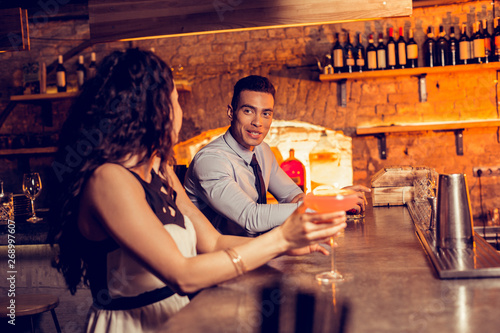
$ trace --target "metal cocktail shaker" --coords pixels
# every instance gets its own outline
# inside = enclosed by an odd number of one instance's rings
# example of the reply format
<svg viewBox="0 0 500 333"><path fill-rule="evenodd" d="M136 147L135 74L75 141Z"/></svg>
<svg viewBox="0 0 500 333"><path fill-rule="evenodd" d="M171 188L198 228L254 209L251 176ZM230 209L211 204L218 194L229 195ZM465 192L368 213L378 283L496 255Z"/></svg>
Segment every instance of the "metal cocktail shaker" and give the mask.
<svg viewBox="0 0 500 333"><path fill-rule="evenodd" d="M441 248L456 249L468 248L473 246L473 221L469 193L465 174L439 174L437 205L436 236L437 246Z"/></svg>

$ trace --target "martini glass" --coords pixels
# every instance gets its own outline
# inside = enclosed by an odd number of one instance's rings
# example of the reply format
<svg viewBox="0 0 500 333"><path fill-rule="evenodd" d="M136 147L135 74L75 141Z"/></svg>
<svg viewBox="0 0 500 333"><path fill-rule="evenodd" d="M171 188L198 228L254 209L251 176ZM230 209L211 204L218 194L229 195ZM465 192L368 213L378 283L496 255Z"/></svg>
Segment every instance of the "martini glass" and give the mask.
<svg viewBox="0 0 500 333"><path fill-rule="evenodd" d="M305 206L320 213L324 213L338 211L345 211L356 205L358 198L356 192L352 190L338 189L328 186L318 186L313 192L306 195L304 201ZM317 280L322 283L331 283L343 280L342 274L337 271L335 265L335 250L334 246L335 242L334 237L330 237L331 250L330 254L331 262L331 267L330 271L324 272L316 275Z"/></svg>

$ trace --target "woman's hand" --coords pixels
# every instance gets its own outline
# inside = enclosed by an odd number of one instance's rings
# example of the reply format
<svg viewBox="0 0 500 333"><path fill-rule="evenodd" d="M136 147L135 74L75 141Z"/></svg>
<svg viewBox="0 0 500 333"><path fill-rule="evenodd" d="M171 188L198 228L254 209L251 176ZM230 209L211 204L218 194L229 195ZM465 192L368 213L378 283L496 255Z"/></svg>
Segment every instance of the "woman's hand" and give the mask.
<svg viewBox="0 0 500 333"><path fill-rule="evenodd" d="M302 204L296 210L279 228L286 243L286 248L284 252L288 254L305 254L313 252L320 252L328 255L328 251L320 246L319 243L328 243L330 238L335 235L346 227L346 216L345 212L317 213L313 213L305 212L305 208Z"/></svg>

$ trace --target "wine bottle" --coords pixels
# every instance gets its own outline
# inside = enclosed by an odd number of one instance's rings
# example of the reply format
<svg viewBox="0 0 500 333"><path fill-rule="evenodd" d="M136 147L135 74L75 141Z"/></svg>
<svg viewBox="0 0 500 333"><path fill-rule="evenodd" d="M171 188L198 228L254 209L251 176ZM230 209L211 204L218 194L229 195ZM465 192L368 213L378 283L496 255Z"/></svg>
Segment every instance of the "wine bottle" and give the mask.
<svg viewBox="0 0 500 333"><path fill-rule="evenodd" d="M404 32L403 27L399 27L399 37L397 43L397 49L398 67L402 69L406 67L407 61L407 45L404 38Z"/></svg>
<svg viewBox="0 0 500 333"><path fill-rule="evenodd" d="M386 45L387 51L387 65L389 69L396 69L397 67L397 50L396 43L394 39L394 32L392 27L390 27L389 30L389 34L388 41Z"/></svg>
<svg viewBox="0 0 500 333"><path fill-rule="evenodd" d="M355 65L354 48L351 42L349 33L347 33L346 36L347 40L345 46L344 45L345 57L345 72L349 73L353 73Z"/></svg>
<svg viewBox="0 0 500 333"><path fill-rule="evenodd" d="M377 48L377 69L382 70L383 70L387 69L387 50L386 45L384 45L383 37L383 33L379 33L379 36Z"/></svg>
<svg viewBox="0 0 500 333"><path fill-rule="evenodd" d="M78 64L76 72L77 74L77 81L79 89L82 87L85 81L86 71L84 64L84 59L83 55L80 55L78 60Z"/></svg>
<svg viewBox="0 0 500 333"><path fill-rule="evenodd" d="M473 46L474 62L480 64L485 62L484 57L485 59L485 51L484 40L482 35L480 31L480 21L479 21L473 24L474 35L473 33Z"/></svg>
<svg viewBox="0 0 500 333"><path fill-rule="evenodd" d="M355 46L356 66L356 71L361 72L365 69L365 49L362 43L362 38L361 34L358 34L358 41L356 46Z"/></svg>
<svg viewBox="0 0 500 333"><path fill-rule="evenodd" d="M446 38L446 33L443 26L440 26L439 31L439 37L436 43L437 61L436 65L439 66L445 66L449 65L448 54L449 56L449 46L448 41Z"/></svg>
<svg viewBox="0 0 500 333"><path fill-rule="evenodd" d="M333 65L334 69L334 73L341 73L344 67L344 50L341 45L340 42L339 33L336 33L336 42L334 45L332 52Z"/></svg>
<svg viewBox="0 0 500 333"><path fill-rule="evenodd" d="M462 24L461 36L459 42L459 55L460 63L463 64L467 64L471 63L470 41L470 40L467 34L467 28L466 24Z"/></svg>
<svg viewBox="0 0 500 333"><path fill-rule="evenodd" d="M377 50L374 44L373 35L374 34L370 34L369 37L369 43L367 47L366 58L367 56L367 69L370 70L376 70L377 68Z"/></svg>
<svg viewBox="0 0 500 333"><path fill-rule="evenodd" d="M60 92L66 92L67 88L66 76L66 72L65 68L63 64L63 56L59 54L58 59L58 64L56 68L56 79L57 91Z"/></svg>
<svg viewBox="0 0 500 333"><path fill-rule="evenodd" d="M473 37L474 33L474 28L475 24L473 23L470 28L469 49L470 51L469 56L470 58L469 63L475 63L476 61L474 54L474 41Z"/></svg>
<svg viewBox="0 0 500 333"><path fill-rule="evenodd" d="M418 66L418 45L414 39L413 33L413 29L409 29L409 37L407 45L407 57L408 67L411 68L417 68Z"/></svg>
<svg viewBox="0 0 500 333"><path fill-rule="evenodd" d="M452 25L452 27L450 27L450 37L448 42L449 46L449 54L448 58L450 63L450 65L454 66L458 64L459 63L459 59L458 54L459 43L455 36L455 29Z"/></svg>
<svg viewBox="0 0 500 333"><path fill-rule="evenodd" d="M88 69L88 77L91 78L95 76L97 68L96 63L96 56L95 52L92 52L91 55L91 60Z"/></svg>
<svg viewBox="0 0 500 333"><path fill-rule="evenodd" d="M484 41L485 55L485 63L487 63L490 61L492 54L492 49L491 36L488 31L487 19L483 19L482 24L482 36Z"/></svg>
<svg viewBox="0 0 500 333"><path fill-rule="evenodd" d="M494 43L494 52L493 61L500 61L500 27L499 22L500 18L498 16L494 21L494 32L493 37Z"/></svg>
<svg viewBox="0 0 500 333"><path fill-rule="evenodd" d="M434 34L433 29L432 27L428 27L427 33L427 37L425 41L423 46L424 50L424 63L426 67L433 67L437 65L436 48L436 43L434 39Z"/></svg>

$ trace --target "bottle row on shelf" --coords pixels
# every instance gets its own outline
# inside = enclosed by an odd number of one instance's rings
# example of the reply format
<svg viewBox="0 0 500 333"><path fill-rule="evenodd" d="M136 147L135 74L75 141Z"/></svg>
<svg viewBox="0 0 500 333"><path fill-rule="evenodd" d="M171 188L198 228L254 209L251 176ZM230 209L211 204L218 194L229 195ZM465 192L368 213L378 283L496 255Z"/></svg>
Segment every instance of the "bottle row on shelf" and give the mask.
<svg viewBox="0 0 500 333"><path fill-rule="evenodd" d="M336 40L331 53L327 54L319 65L324 74L345 73L350 73L367 71L415 68L419 66L419 58L425 67L446 66L451 66L463 64L479 64L500 61L500 33L499 18L494 18L493 34L488 33L488 20L474 22L471 27L471 36L468 35L467 23L462 24L460 38L456 38L454 26L449 27L449 37L443 26L439 26L439 34L436 39L433 26L428 27L426 37L421 47L415 42L413 29L409 29L407 40L405 37L404 28L399 26L399 37L395 38L393 27L388 28L388 41L384 41L383 33L378 33L378 44L375 45L375 35L370 33L366 49L363 44L362 35L358 33L356 45L351 44L351 35L347 32L345 42L342 46L339 33L336 33Z"/></svg>
<svg viewBox="0 0 500 333"><path fill-rule="evenodd" d="M59 133L27 133L25 134L18 134L0 135L0 150L19 149L31 148L52 147L56 147L59 139Z"/></svg>
<svg viewBox="0 0 500 333"><path fill-rule="evenodd" d="M96 55L92 51L90 61L88 68L88 72L84 64L84 56L79 54L78 60L78 64L76 70L77 83L79 88L83 85L86 79L95 75L96 69ZM67 74L66 69L64 65L64 60L62 55L58 55L58 64L56 68L56 84L58 92L67 92Z"/></svg>

